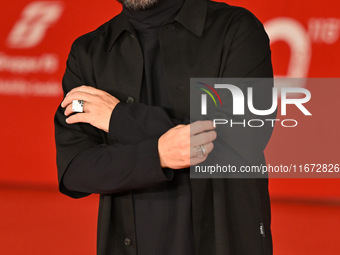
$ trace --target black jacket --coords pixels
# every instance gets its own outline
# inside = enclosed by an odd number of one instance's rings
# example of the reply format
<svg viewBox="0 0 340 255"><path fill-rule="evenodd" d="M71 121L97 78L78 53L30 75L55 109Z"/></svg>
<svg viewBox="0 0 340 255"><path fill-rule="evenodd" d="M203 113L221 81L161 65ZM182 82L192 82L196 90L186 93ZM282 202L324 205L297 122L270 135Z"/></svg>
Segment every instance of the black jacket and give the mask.
<svg viewBox="0 0 340 255"><path fill-rule="evenodd" d="M189 85L190 77L272 77L272 69L268 38L261 23L247 10L229 5L202 0L186 0L183 6L172 22L164 25L160 33L161 54L163 58L168 90L172 107L168 109L138 104L142 82L143 66L143 58L141 49L134 31L128 23L126 17L120 14L94 31L77 39L72 46L63 80L63 89L65 93L80 85L90 85L109 92L123 102L113 112L110 125L110 132L107 134L87 124L66 124L63 109L59 107L55 116L55 126L57 153L57 163L60 189L62 193L77 198L89 195L80 190L76 191L67 190L63 183L63 177L70 162L76 158L78 153L93 148L95 153L89 156L89 161L95 162L100 168L100 157L108 157L112 163L112 171L127 173L114 180L108 179L108 183L103 183L104 187L93 187L93 193L101 193L98 222L98 255L121 254L136 255L133 205L132 201L131 190L165 181L167 177L160 169L157 147L158 137L175 125L177 120L182 120L189 117ZM267 179L191 179L192 199L192 217L197 255L206 254L226 255L271 254L272 250L270 226L270 209ZM241 145L248 150L253 150L259 157L259 161L264 163L263 152L265 145L255 148L250 143ZM237 153L240 146L236 137L231 136L228 145L233 149L229 153ZM112 119L120 121L118 127L112 123ZM269 140L270 132L265 129L265 135ZM105 189L105 185L110 185L111 190ZM145 119L153 119L151 125ZM251 140L253 134L247 134ZM94 170L93 178L97 178ZM145 152L146 147L151 149Z"/></svg>

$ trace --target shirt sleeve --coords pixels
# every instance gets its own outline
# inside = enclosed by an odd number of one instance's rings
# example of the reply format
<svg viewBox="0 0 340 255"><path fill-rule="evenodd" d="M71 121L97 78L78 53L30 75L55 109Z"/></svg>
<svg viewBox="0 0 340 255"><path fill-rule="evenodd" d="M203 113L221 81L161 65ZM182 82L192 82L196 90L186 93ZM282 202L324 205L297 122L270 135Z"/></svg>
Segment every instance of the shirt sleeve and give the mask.
<svg viewBox="0 0 340 255"><path fill-rule="evenodd" d="M254 94L262 95L253 99L261 104L262 109L269 109L271 104L273 81L273 72L271 60L271 55L269 39L261 23L253 14L241 8L241 14L234 22L229 35L233 35L225 38L225 48L228 53L224 59L221 77L239 80L252 79L253 83L251 84L254 88ZM260 128L253 128L248 126L236 125L226 131L226 127L217 127L218 138L215 143L216 156L225 162L238 166L243 165L252 165L264 163L263 152L271 136L273 129L270 122L265 122L264 126ZM245 121L252 119L276 119L276 112L267 116L261 116L255 115L248 111L241 118L235 115L231 112L227 111L223 113L217 113L216 119L233 119L238 122ZM226 98L222 98L224 109L232 109L232 102L231 94L221 93ZM241 82L238 85L246 96L248 84L243 86ZM258 84L257 81L263 81Z"/></svg>
<svg viewBox="0 0 340 255"><path fill-rule="evenodd" d="M91 147L81 152L72 160L65 175L63 180L64 184L67 189L85 193L98 193L102 194L111 193L117 193L153 185L172 178L172 172L163 172L160 163L158 155L158 139L151 139L140 142L136 144L124 145L119 144L109 145L102 144Z"/></svg>
<svg viewBox="0 0 340 255"><path fill-rule="evenodd" d="M271 58L270 42L262 24L252 13L242 8L239 8L240 13L233 23L231 30L229 34L234 36L227 36L224 42L225 48L228 49L228 55L223 63L224 65L222 77L233 78L273 78L273 72Z"/></svg>
<svg viewBox="0 0 340 255"><path fill-rule="evenodd" d="M59 106L54 118L55 128L55 137L57 153L57 163L59 187L60 191L69 196L77 198L94 193L116 193L145 187L172 179L173 173L172 169L161 168L158 153L158 138L176 124L162 108L144 106L140 104L129 105L120 103L111 117L110 131L108 135L104 132L86 123L78 123L70 125L66 123L63 108ZM76 60L76 52L73 44L67 63L67 67L63 79L63 90L65 94L73 88L84 84ZM120 126L117 121L122 121Z"/></svg>
<svg viewBox="0 0 340 255"><path fill-rule="evenodd" d="M171 128L180 124L189 124L189 119L180 120L170 117L166 111L162 107L146 105L141 103L128 104L120 102L116 106L112 113L109 126L108 138L113 142L128 144L139 142L147 138L159 137Z"/></svg>

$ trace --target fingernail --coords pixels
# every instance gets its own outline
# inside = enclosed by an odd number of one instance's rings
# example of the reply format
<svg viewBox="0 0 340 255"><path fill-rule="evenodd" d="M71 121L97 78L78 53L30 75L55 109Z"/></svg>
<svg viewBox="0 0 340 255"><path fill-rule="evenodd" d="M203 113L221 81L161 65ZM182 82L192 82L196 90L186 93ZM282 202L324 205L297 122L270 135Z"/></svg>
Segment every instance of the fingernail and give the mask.
<svg viewBox="0 0 340 255"><path fill-rule="evenodd" d="M66 121L67 124L68 122L68 118L64 121Z"/></svg>

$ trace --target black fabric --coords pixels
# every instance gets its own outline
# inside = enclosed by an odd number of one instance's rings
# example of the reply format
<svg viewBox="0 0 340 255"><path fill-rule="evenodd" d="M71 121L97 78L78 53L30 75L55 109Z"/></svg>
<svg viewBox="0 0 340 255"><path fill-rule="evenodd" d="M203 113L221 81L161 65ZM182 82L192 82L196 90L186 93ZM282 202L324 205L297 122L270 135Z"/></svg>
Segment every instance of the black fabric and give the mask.
<svg viewBox="0 0 340 255"><path fill-rule="evenodd" d="M147 188L136 190L133 193L137 250L138 255L162 254L165 255L194 255L194 248L191 221L191 192L190 187L189 172L187 171L176 171L172 182L163 182L157 185ZM144 71L140 102L150 105L160 106L166 109L170 109L169 99L169 95L167 91L159 42L159 34L161 26L174 17L176 13L181 7L183 0L163 0L151 9L140 11L134 11L130 9L123 8L123 14L127 16L129 21L136 32L143 51ZM157 116L151 116L144 122L150 122Z"/></svg>
<svg viewBox="0 0 340 255"><path fill-rule="evenodd" d="M164 108L169 108L169 97L164 80L164 73L160 50L159 39L159 34L161 26L168 22L172 18L173 18L182 5L184 0L160 0L160 2L151 9L137 11L123 7L122 13L127 16L129 21L137 34L143 51L144 67L143 83L141 93L141 97L140 102L152 105L162 106Z"/></svg>
<svg viewBox="0 0 340 255"><path fill-rule="evenodd" d="M76 159L72 161L64 178L65 188L72 190L81 190L88 193L95 191L99 193L114 192L114 187L124 186L131 189L135 189L133 193L135 224L138 255L160 254L167 255L175 254L180 255L190 255L194 253L191 213L191 195L189 175L188 170L177 172L175 176L172 170L164 169L165 174L171 182L162 182L151 187L144 188L143 184L148 186L166 179L159 172L153 173L146 173L141 170L130 173L131 186L126 185L123 180L127 172L113 172L103 165L114 167L115 162L112 157L104 157L105 149L96 147L88 149L79 154ZM127 16L129 21L136 32L143 51L144 68L140 102L149 105L155 105L170 108L168 95L164 80L165 79L159 44L159 32L162 25L175 16L175 14L181 7L183 0L163 0L151 9L139 11L123 8L123 14ZM134 155L140 155L139 147L145 150L150 150L150 155L156 154L153 150L157 147L151 142L146 142L134 147L136 151L130 151ZM110 124L110 134L114 128L119 128L120 119L116 113L120 111L120 103L112 116ZM102 155L99 166L95 169L97 174L93 175L93 165L85 163L90 159L97 158L98 154ZM157 115L144 115L143 121L152 124ZM114 154L120 157L125 154L109 151L108 154ZM130 143L135 143L141 137L132 138ZM144 165L134 160L142 169L147 169ZM120 114L121 118L127 118L127 114ZM145 157L145 162L153 162ZM126 160L132 160L129 156ZM126 165L126 161L120 161ZM145 179L144 183L140 179Z"/></svg>
<svg viewBox="0 0 340 255"><path fill-rule="evenodd" d="M110 130L108 134L84 123L67 125L61 106L56 112L55 123L58 175L61 192L72 197L81 197L93 193L101 193L100 199L98 223L98 255L120 254L127 255L136 255L137 252L133 197L132 191L175 179L177 172L172 176L162 169L159 164L156 141L161 134L189 116L189 77L272 77L272 70L270 56L269 41L260 22L249 12L241 8L203 0L185 0L183 6L171 21L161 27L159 34L160 51L164 68L164 83L168 93L169 108L147 105L140 102L141 89L143 84L144 58L138 36L125 15L120 14L96 30L77 39L71 49L63 81L64 94L79 85L86 84L107 91L121 100L111 117ZM271 254L270 211L267 180L250 179L246 180L222 179L217 180L205 179L201 180L191 179L192 209L192 220L196 255L210 254L225 255ZM265 145L271 134L270 130L235 134L230 129L230 135L224 143L226 155L234 158L244 164L250 164L253 157L245 157L241 152L245 151L247 155L260 155L258 160L265 164L263 154L264 146L253 146L260 132ZM90 166L93 178L97 178L97 167L105 168L113 176L107 176L109 187L105 191L93 184L85 189L81 183L75 190L66 189L65 185L70 165L77 161L79 155L93 149L99 149L99 153L89 153L82 164ZM262 236L258 228L263 223L266 235ZM112 164L102 166L101 162L111 159ZM249 138L240 143L239 135ZM154 116L151 121L145 121L147 116ZM168 239L167 245L171 246L172 239ZM114 176L120 174L120 179L116 180ZM114 125L119 118L119 126ZM128 239L132 242L123 242Z"/></svg>

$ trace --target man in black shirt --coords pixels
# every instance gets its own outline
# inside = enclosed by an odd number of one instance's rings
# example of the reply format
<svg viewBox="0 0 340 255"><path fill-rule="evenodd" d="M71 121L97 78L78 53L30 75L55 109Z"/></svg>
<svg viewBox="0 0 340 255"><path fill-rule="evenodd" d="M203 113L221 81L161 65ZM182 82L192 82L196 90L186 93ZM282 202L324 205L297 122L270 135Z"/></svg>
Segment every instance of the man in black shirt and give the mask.
<svg viewBox="0 0 340 255"><path fill-rule="evenodd" d="M123 7L122 13L92 32L77 39L72 46L63 80L65 98L55 116L57 159L60 189L64 194L77 198L94 193L101 193L98 223L98 254L178 255L203 254L271 254L270 212L267 181L255 179L190 180L187 166L204 161L212 150L216 133L210 121L189 123L189 77L272 77L269 41L260 22L250 13L244 9L204 0L121 0ZM83 113L72 114L72 100L84 100ZM245 144L241 146L261 151L262 156L264 148L255 148ZM232 138L227 144L232 148L238 141ZM238 152L230 149L229 155Z"/></svg>

